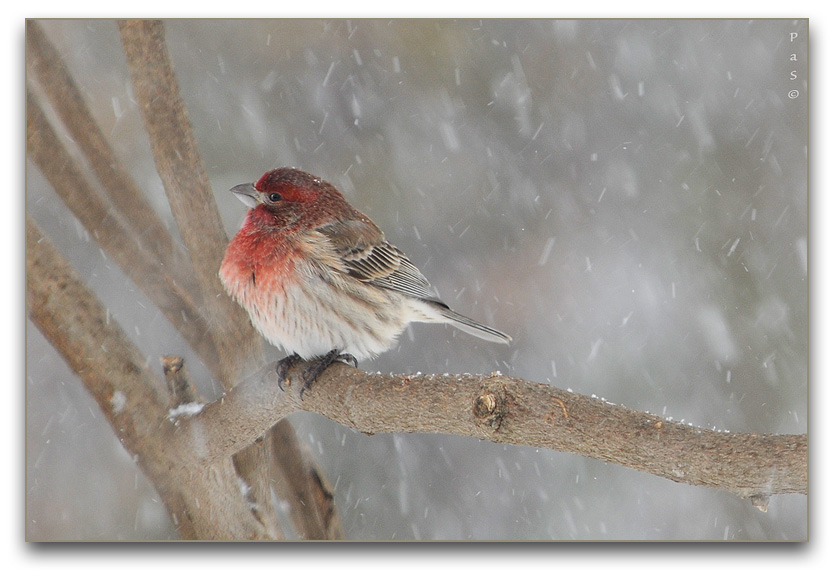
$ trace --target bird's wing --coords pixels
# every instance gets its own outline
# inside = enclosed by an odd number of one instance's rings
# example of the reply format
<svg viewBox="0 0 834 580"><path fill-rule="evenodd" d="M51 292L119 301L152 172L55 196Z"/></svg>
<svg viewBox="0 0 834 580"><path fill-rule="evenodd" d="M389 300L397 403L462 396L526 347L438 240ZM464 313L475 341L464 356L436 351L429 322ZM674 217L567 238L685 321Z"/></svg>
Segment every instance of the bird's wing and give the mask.
<svg viewBox="0 0 834 580"><path fill-rule="evenodd" d="M405 254L386 240L379 228L369 221L361 220L346 220L322 226L316 229L328 238L345 268L348 275L371 285L400 292L408 296L437 303L443 305L432 292L429 282Z"/></svg>

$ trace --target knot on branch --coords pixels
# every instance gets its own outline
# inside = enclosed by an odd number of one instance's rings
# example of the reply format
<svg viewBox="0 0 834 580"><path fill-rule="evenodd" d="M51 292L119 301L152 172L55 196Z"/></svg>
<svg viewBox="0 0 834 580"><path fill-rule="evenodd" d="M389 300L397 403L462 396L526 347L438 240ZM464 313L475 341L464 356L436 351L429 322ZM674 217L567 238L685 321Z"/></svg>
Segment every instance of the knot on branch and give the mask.
<svg viewBox="0 0 834 580"><path fill-rule="evenodd" d="M474 400L472 412L478 421L489 426L496 431L500 428L502 421L508 410L508 402L506 393L496 393L485 386Z"/></svg>

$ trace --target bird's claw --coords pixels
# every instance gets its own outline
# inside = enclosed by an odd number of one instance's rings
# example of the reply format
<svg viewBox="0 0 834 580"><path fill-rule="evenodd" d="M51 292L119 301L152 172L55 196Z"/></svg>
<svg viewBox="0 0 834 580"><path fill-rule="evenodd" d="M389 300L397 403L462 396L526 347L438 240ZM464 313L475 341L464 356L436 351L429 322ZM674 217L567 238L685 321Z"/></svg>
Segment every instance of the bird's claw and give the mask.
<svg viewBox="0 0 834 580"><path fill-rule="evenodd" d="M337 349L333 349L320 358L314 361L302 372L302 376L304 383L300 392L300 398L303 399L303 395L326 369L335 362L339 361L347 364L351 364L358 369L358 362L355 356L349 353L342 353Z"/></svg>
<svg viewBox="0 0 834 580"><path fill-rule="evenodd" d="M358 362L355 356L349 353L341 353L334 359L349 365L353 365L356 368L358 368Z"/></svg>
<svg viewBox="0 0 834 580"><path fill-rule="evenodd" d="M284 389L284 383L287 378L287 374L292 366L296 363L303 359L298 354L294 353L282 359L276 364L276 368L275 370L278 375L279 386L283 392Z"/></svg>

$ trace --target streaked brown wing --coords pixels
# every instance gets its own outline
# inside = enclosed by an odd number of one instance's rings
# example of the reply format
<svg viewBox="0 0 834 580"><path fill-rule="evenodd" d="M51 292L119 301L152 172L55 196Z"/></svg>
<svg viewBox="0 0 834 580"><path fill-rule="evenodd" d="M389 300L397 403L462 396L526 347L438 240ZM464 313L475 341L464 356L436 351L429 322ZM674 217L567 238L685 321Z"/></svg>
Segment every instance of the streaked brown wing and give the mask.
<svg viewBox="0 0 834 580"><path fill-rule="evenodd" d="M381 231L369 221L359 220L348 220L323 226L317 230L326 235L339 255L349 275L375 286L397 291L412 297L440 303L431 291L429 282L405 254L387 241Z"/></svg>

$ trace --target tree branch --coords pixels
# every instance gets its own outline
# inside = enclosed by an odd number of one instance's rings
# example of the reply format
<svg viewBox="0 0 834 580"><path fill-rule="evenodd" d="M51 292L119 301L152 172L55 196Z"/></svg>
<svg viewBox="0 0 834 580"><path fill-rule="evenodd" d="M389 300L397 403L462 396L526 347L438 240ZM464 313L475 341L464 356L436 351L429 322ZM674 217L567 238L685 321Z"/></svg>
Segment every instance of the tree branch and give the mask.
<svg viewBox="0 0 834 580"><path fill-rule="evenodd" d="M175 272L178 285L187 288L190 300L199 306L201 299L190 263L180 247L176 245L166 227L119 159L90 112L70 74L55 48L49 41L39 24L33 20L27 20L26 27L27 70L31 72L29 79L35 79L71 136L95 173L103 188L114 204L114 208L120 212L121 221L153 256L154 261L166 265L170 272Z"/></svg>
<svg viewBox="0 0 834 580"><path fill-rule="evenodd" d="M70 210L116 264L160 310L210 368L216 367L217 353L208 336L208 326L191 296L177 281L179 273L151 254L138 243L120 214L112 212L107 201L84 177L72 158L63 146L31 92L26 92L27 154L38 167Z"/></svg>
<svg viewBox="0 0 834 580"><path fill-rule="evenodd" d="M165 412L165 393L162 386L147 369L144 358L116 323L110 320L106 310L80 280L54 246L43 234L32 219L26 216L26 296L29 317L61 354L73 370L84 382L130 453L135 454L143 444L142 440L150 434Z"/></svg>
<svg viewBox="0 0 834 580"><path fill-rule="evenodd" d="M158 21L141 20L137 21L119 21L119 28L138 104L144 118L158 172L161 178L180 232L193 264L196 278L203 293L203 302L213 323L210 331L218 352L219 378L228 389L238 381L241 369L252 362L261 360L261 339L257 336L243 311L228 298L219 280L218 271L228 242L202 161L197 152L195 141L166 48L162 23Z"/></svg>
<svg viewBox="0 0 834 580"><path fill-rule="evenodd" d="M155 157L181 231L197 267L202 294L193 289L195 274L147 203L123 169L92 118L59 57L34 21L27 24L28 66L114 202L113 206L86 180L51 127L36 100L27 90L27 152L66 203L106 252L171 321L215 375L228 389L239 366L261 360L260 341L242 311L225 296L217 275L226 240L167 57L159 23L126 23L122 26L126 51L149 131ZM179 531L185 537L224 538L283 537L272 512L269 474L276 471L303 474L307 481L295 484L315 490L325 486L306 455L293 445L288 452L262 443L233 456L219 457L213 465L200 467L206 494L197 493L198 482L182 503L170 499L178 494L167 493L176 477L150 477L170 508ZM326 513L315 513L318 506L288 488L276 490L289 501L292 513L301 534L311 538L335 537L319 523L328 518L333 506L322 506ZM199 520L199 504L206 506L227 497L233 506L242 498L238 475L250 485L246 499L257 522L246 525L247 518L231 514L234 524L219 517L222 511L215 509L209 522ZM194 391L170 359L163 363L174 401L183 402L194 397ZM164 456L178 457L176 445L163 448L151 446L156 452L142 459L153 468L166 463ZM289 423L280 423L271 428L271 438L294 439L294 433ZM75 355L70 334L57 343L47 335L64 357ZM90 390L104 410L107 403L103 393ZM205 303L208 319L215 322L210 329L198 308ZM33 320L54 320L31 312ZM213 471L215 484L203 480ZM180 471L187 468L189 461L181 460Z"/></svg>
<svg viewBox="0 0 834 580"><path fill-rule="evenodd" d="M271 480L278 482L278 488L286 490L288 495L293 498L296 508L289 512L295 529L303 539L313 539L336 540L343 539L343 532L335 501L333 489L326 477L311 458L308 450L302 446L292 429L272 428L266 435L267 455L270 459L268 473ZM292 461L278 459L287 455L292 456ZM288 424L286 420L276 426Z"/></svg>
<svg viewBox="0 0 834 580"><path fill-rule="evenodd" d="M229 456L218 456L212 465L199 461L198 441L179 438L165 406L168 395L161 383L147 369L142 355L117 323L109 318L105 308L77 276L66 261L28 216L26 230L26 247L27 305L30 318L80 378L97 403L127 452L133 457L152 482L169 512L180 535L185 539L277 539L254 514L241 491L240 481Z"/></svg>
<svg viewBox="0 0 834 580"><path fill-rule="evenodd" d="M200 424L216 453L231 453L248 443L271 424L297 410L313 411L363 433L400 432L457 434L496 442L566 451L636 469L678 482L723 489L752 501L763 510L770 494L808 493L807 435L767 435L720 432L693 427L545 385L503 376L447 375L392 375L368 374L343 364L331 366L301 400L298 392L303 382L296 367L282 390L273 364L266 366L189 421Z"/></svg>
<svg viewBox="0 0 834 580"><path fill-rule="evenodd" d="M196 277L203 292L203 301L213 323L211 330L220 368L216 375L229 390L241 376L241 371L253 363L258 365L263 361L262 340L255 332L244 312L228 298L219 281L218 270L228 242L196 144L165 45L163 25L158 21L119 21L119 28L134 87L134 91L145 121L158 172L163 182L175 218L194 267ZM315 489L322 494L323 479L303 467L313 463L296 445L279 450L269 445L270 460L257 465L249 463L261 452L246 453L235 458L235 463L257 494L264 489L259 483L267 474L265 470L280 466L283 471L308 477L302 487ZM331 525L339 519L313 513L319 504L303 503L304 498L277 486L276 491L291 504L291 514L308 520L300 531L312 539L330 537L331 532L318 524L327 520ZM273 436L287 440L296 438L292 426L285 421L272 426ZM260 506L264 514L268 506Z"/></svg>

